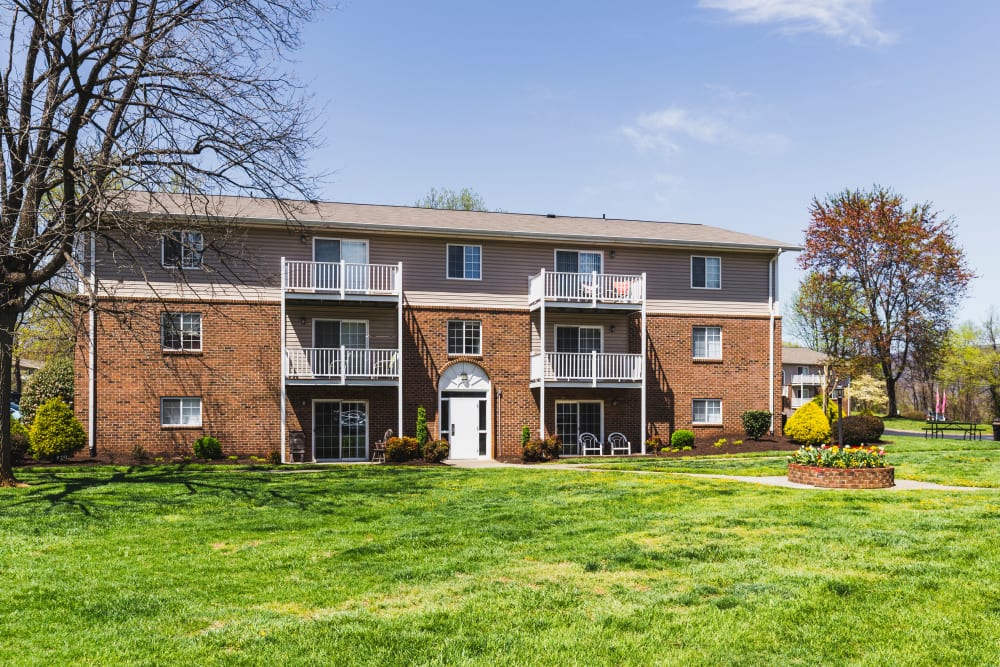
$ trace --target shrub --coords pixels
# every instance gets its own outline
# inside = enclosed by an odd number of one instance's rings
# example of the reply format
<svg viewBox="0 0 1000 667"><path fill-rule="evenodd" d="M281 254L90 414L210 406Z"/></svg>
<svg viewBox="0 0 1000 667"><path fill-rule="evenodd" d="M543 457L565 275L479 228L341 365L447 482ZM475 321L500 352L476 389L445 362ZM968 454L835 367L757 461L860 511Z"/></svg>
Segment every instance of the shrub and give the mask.
<svg viewBox="0 0 1000 667"><path fill-rule="evenodd" d="M665 444L660 436L654 435L647 439L645 444L646 444L647 449L655 453L659 453L665 448Z"/></svg>
<svg viewBox="0 0 1000 667"><path fill-rule="evenodd" d="M429 439L429 434L427 424L426 409L422 406L417 407L416 428L415 434L418 445L423 446Z"/></svg>
<svg viewBox="0 0 1000 667"><path fill-rule="evenodd" d="M521 442L522 450L527 444L531 438L531 431L529 426L523 425L521 432Z"/></svg>
<svg viewBox="0 0 1000 667"><path fill-rule="evenodd" d="M789 419L785 427L785 435L795 442L806 445L818 446L829 442L831 434L830 424L821 407L813 401L803 404Z"/></svg>
<svg viewBox="0 0 1000 667"><path fill-rule="evenodd" d="M420 448L418 441L415 437L402 436L400 437L392 437L386 443L386 456L388 460L395 462L403 462L415 459L419 456Z"/></svg>
<svg viewBox="0 0 1000 667"><path fill-rule="evenodd" d="M281 464L281 453L277 450L270 450L265 458L268 464L275 465ZM237 457L231 456L230 455L230 459L238 460Z"/></svg>
<svg viewBox="0 0 1000 667"><path fill-rule="evenodd" d="M18 420L12 418L10 424L10 429L12 456L12 462L16 464L22 462L30 448L30 438L28 429Z"/></svg>
<svg viewBox="0 0 1000 667"><path fill-rule="evenodd" d="M558 436L549 436L543 440L541 439L531 439L522 447L522 459L527 462L532 462L558 459L561 454L562 442Z"/></svg>
<svg viewBox="0 0 1000 667"><path fill-rule="evenodd" d="M143 461L150 457L141 444L135 444L132 449L132 458L139 461Z"/></svg>
<svg viewBox="0 0 1000 667"><path fill-rule="evenodd" d="M218 459L222 458L222 449L219 440L211 436L202 436L195 440L193 444L193 452L195 457L205 459Z"/></svg>
<svg viewBox="0 0 1000 667"><path fill-rule="evenodd" d="M423 445L423 454L424 460L430 463L438 463L447 458L450 451L450 446L447 440L438 439L429 441Z"/></svg>
<svg viewBox="0 0 1000 667"><path fill-rule="evenodd" d="M43 458L54 461L71 455L86 445L87 437L83 427L75 417L71 408L60 398L56 397L47 401L38 409L29 432L30 452L35 459Z"/></svg>
<svg viewBox="0 0 1000 667"><path fill-rule="evenodd" d="M823 467L844 468L870 468L885 467L887 463L885 451L879 447L860 447L854 448L822 445L822 447L802 447L789 457L789 462L804 465Z"/></svg>
<svg viewBox="0 0 1000 667"><path fill-rule="evenodd" d="M837 419L838 413L836 399L828 398L827 403L827 407L825 414L829 423L833 422ZM816 395L810 402L818 407L823 414L822 404L823 406L823 399L822 395Z"/></svg>
<svg viewBox="0 0 1000 667"><path fill-rule="evenodd" d="M745 433L748 438L752 440L758 440L770 430L772 414L768 411L760 410L750 410L742 413L741 417Z"/></svg>
<svg viewBox="0 0 1000 667"><path fill-rule="evenodd" d="M728 440L725 438L721 438L716 441L713 443L713 447L720 448L724 446L728 443Z"/></svg>
<svg viewBox="0 0 1000 667"><path fill-rule="evenodd" d="M884 424L881 418L868 415L845 416L842 421L843 431L843 446L856 446L879 441L884 431ZM831 437L835 442L839 436L838 424L834 423Z"/></svg>
<svg viewBox="0 0 1000 667"><path fill-rule="evenodd" d="M675 431L672 435L670 443L672 448L680 449L684 447L694 447L695 438L692 431L683 429Z"/></svg>
<svg viewBox="0 0 1000 667"><path fill-rule="evenodd" d="M72 359L56 359L49 362L35 373L27 383L20 399L20 408L25 424L31 424L38 409L52 398L61 398L66 405L72 408L74 395L74 369Z"/></svg>

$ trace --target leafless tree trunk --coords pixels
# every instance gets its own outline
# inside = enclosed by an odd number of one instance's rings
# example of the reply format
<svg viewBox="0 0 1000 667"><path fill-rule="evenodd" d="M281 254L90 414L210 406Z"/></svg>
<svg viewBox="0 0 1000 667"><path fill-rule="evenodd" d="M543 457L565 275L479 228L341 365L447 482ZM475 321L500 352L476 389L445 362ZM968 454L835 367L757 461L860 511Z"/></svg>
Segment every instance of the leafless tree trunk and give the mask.
<svg viewBox="0 0 1000 667"><path fill-rule="evenodd" d="M173 193L190 199L192 213L207 193L309 197L312 182L302 174L305 153L313 144L302 88L284 72L284 54L298 45L299 27L319 8L316 0L0 0L0 31L7 49L0 71L0 407L0 485L12 485L9 415L13 337L19 316L45 295L48 281L74 263L74 253L82 236L92 233L123 249L137 248L155 232L155 224L130 213L137 191Z"/></svg>

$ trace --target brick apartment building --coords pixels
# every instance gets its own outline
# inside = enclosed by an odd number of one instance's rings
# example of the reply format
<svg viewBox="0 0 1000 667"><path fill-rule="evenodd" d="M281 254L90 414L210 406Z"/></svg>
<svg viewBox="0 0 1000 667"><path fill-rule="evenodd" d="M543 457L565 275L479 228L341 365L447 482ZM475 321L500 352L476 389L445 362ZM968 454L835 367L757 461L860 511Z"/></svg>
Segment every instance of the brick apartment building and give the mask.
<svg viewBox="0 0 1000 667"><path fill-rule="evenodd" d="M610 433L623 433L632 453L643 452L645 438L684 428L712 438L742 434L740 413L751 408L781 413L781 323L776 300L778 257L795 245L696 224L429 209L221 197L197 207L170 197L154 197L132 209L152 229L147 238L87 243L82 264L99 305L78 341L76 407L101 451L128 455L138 443L151 455L189 454L192 441L205 433L219 438L226 454L261 455L277 450L290 461L292 434L304 434L307 461L364 460L387 429L413 436L418 405L426 408L431 433L450 440L452 458L518 457L522 429L561 436L566 454L582 453L580 434L593 433L601 453L611 454Z"/></svg>

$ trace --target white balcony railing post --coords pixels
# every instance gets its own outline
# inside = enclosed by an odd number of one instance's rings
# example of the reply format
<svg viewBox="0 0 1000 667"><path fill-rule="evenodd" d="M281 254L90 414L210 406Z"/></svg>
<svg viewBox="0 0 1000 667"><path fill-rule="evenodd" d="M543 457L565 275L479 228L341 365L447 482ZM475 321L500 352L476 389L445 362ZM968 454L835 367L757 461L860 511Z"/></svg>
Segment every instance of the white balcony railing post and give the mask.
<svg viewBox="0 0 1000 667"><path fill-rule="evenodd" d="M596 387L597 383L598 373L597 362L598 364L598 354L596 350L591 351L591 364L592 386Z"/></svg>

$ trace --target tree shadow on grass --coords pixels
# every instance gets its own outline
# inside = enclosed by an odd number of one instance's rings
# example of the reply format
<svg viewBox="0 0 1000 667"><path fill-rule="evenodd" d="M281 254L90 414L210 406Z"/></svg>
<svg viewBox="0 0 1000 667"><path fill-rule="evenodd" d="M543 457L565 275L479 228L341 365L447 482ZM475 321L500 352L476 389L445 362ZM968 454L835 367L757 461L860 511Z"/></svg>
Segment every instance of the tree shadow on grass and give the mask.
<svg viewBox="0 0 1000 667"><path fill-rule="evenodd" d="M380 499L424 493L434 487L440 478L440 469L434 469L438 474L427 474L427 469L381 468L377 470L333 468L308 475L275 475L268 469L244 469L192 468L183 463L175 466L131 466L123 469L103 470L57 469L43 468L32 471L33 480L26 495L10 503L7 507L36 506L47 511L72 508L87 516L94 516L96 507L104 503L87 495L97 489L118 487L130 489L121 495L121 503L174 504L178 499L203 494L257 504L277 504L307 511L354 502L368 494Z"/></svg>

